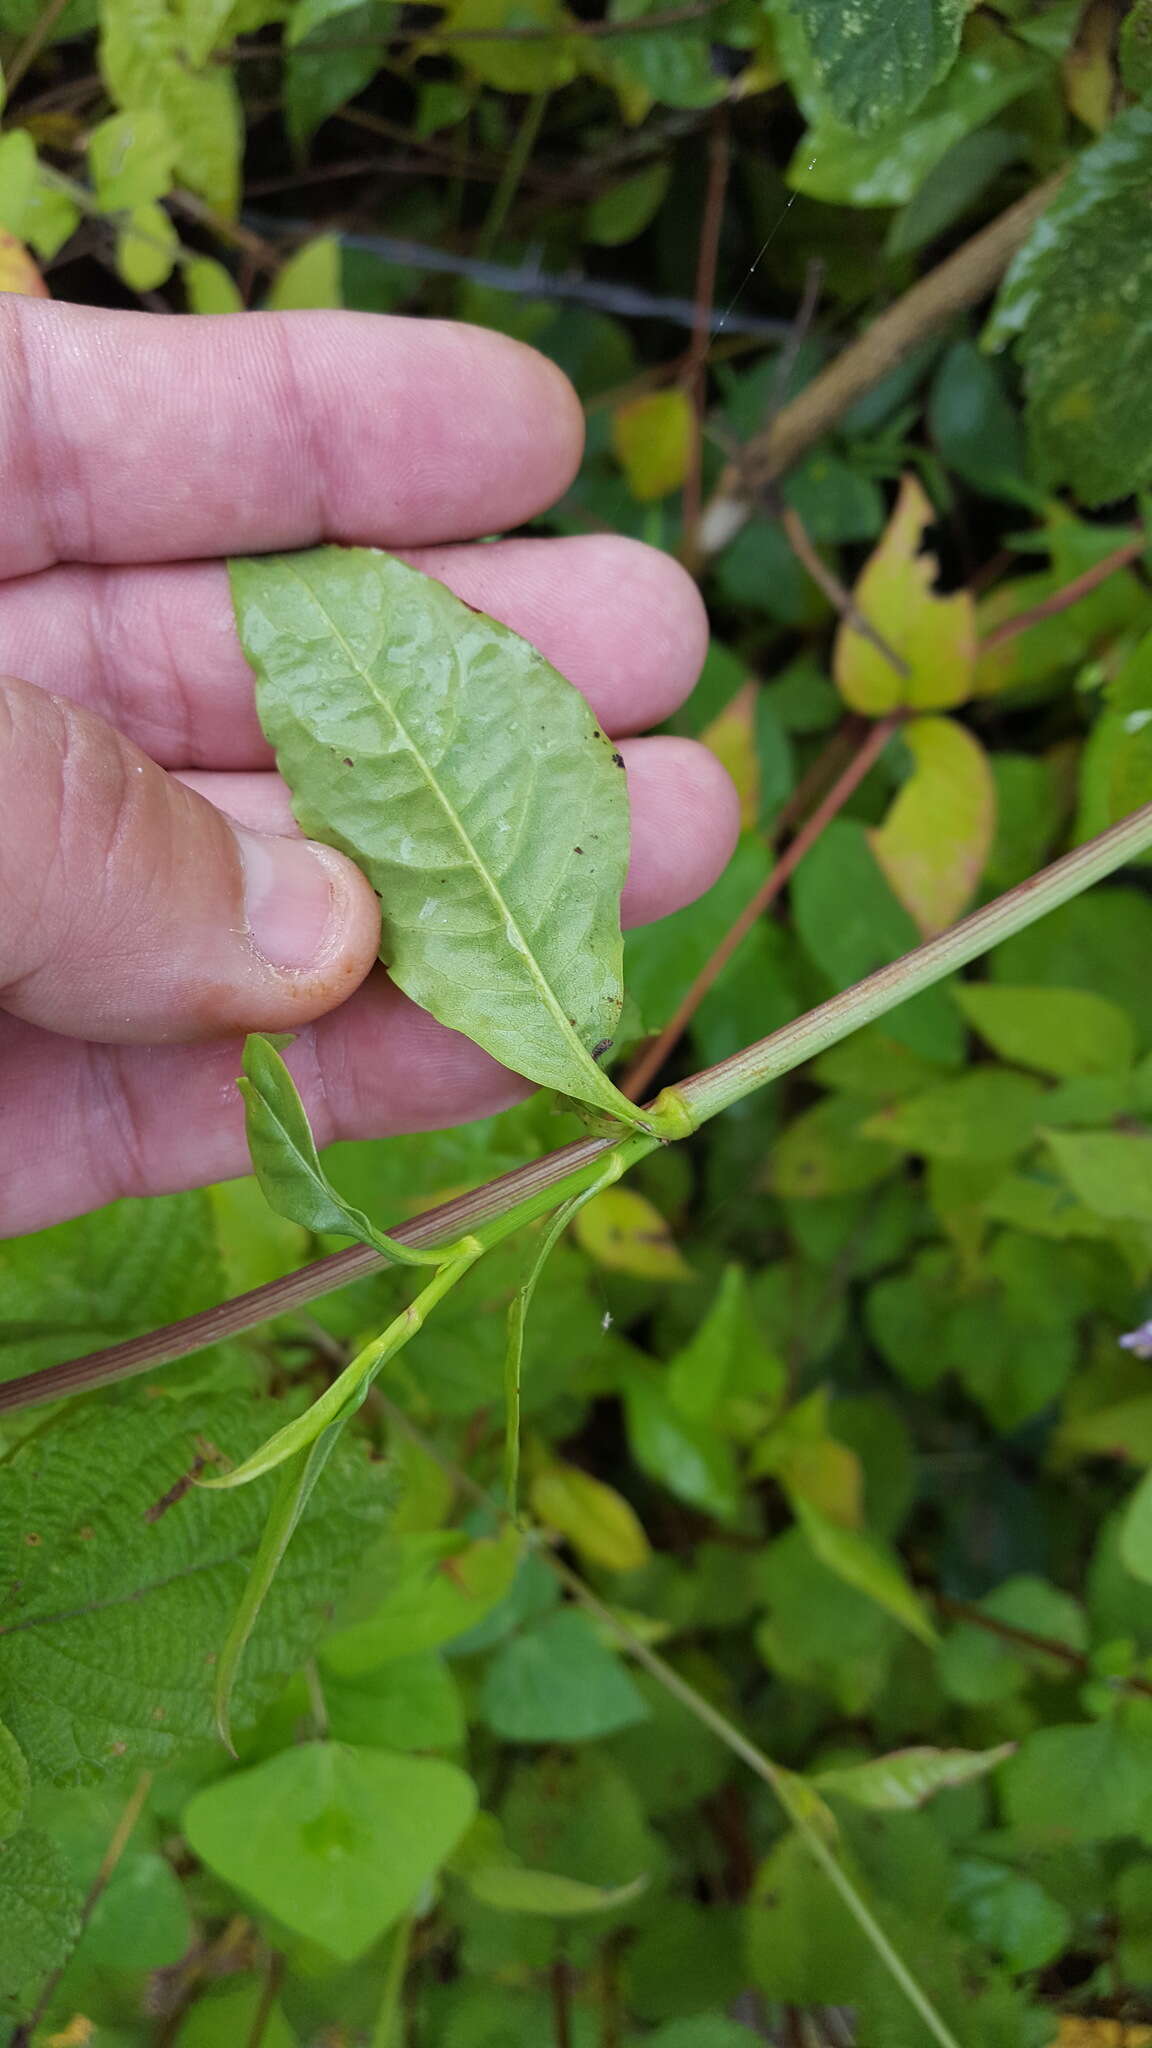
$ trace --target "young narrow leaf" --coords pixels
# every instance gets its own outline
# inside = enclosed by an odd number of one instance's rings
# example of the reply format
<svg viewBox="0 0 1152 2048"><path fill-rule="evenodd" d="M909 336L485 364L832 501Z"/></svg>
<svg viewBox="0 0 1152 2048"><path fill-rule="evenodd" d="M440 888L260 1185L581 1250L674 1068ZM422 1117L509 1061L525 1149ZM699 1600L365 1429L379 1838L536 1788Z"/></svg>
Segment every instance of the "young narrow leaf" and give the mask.
<svg viewBox="0 0 1152 2048"><path fill-rule="evenodd" d="M428 1312L472 1266L484 1248L475 1240L466 1240L458 1256L440 1267L426 1288L377 1337L369 1341L306 1412L286 1424L238 1466L218 1478L199 1480L200 1488L227 1491L250 1484L312 1446L330 1426L344 1423L360 1404L379 1371L421 1328Z"/></svg>
<svg viewBox="0 0 1152 2048"><path fill-rule="evenodd" d="M231 1730L231 1700L241 1660L289 1542L348 1416L344 1413L283 1469L254 1560L217 1663L214 1704L217 1729L225 1747L234 1751Z"/></svg>
<svg viewBox="0 0 1152 2048"><path fill-rule="evenodd" d="M640 1116L596 1066L591 1050L614 1037L622 1001L622 952L618 907L629 852L627 800L621 764L581 697L519 636L456 599L444 586L382 553L361 549L324 548L232 563L232 585L241 637L257 676L257 705L303 828L358 860L382 898L383 955L398 986L443 1023L468 1035L511 1069L635 1123Z"/></svg>
<svg viewBox="0 0 1152 2048"><path fill-rule="evenodd" d="M903 1811L920 1807L940 1791L966 1785L990 1773L1015 1752L1015 1744L1007 1743L981 1751L917 1746L852 1765L822 1770L814 1780L821 1790L850 1800L855 1804L872 1809Z"/></svg>
<svg viewBox="0 0 1152 2048"><path fill-rule="evenodd" d="M424 1251L406 1245L377 1230L363 1212L343 1199L324 1172L303 1104L288 1069L271 1038L253 1034L246 1039L243 1058L243 1077L237 1083L245 1105L246 1136L255 1172L268 1204L278 1213L312 1231L348 1235L383 1252L391 1261L422 1265L444 1263L452 1248Z"/></svg>

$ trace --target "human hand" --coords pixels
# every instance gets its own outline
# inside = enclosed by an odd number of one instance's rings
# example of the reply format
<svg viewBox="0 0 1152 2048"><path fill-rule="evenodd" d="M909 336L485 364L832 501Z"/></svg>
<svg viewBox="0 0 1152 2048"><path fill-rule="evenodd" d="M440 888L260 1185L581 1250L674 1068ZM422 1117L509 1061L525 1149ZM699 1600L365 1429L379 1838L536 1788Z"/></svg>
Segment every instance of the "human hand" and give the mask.
<svg viewBox="0 0 1152 2048"><path fill-rule="evenodd" d="M584 693L627 760L634 840L623 915L632 924L666 915L710 885L730 853L736 827L735 793L710 753L685 740L632 737L668 714L693 685L706 643L705 617L693 584L668 557L615 536L460 544L532 517L564 491L579 463L582 421L572 388L547 360L499 335L458 325L328 313L194 318L108 312L0 298L0 431L5 489L0 504L0 1235L28 1231L122 1195L170 1191L245 1172L247 1159L238 1091L239 1037L248 1030L297 1031L290 1058L320 1142L452 1124L508 1105L525 1085L411 1004L376 966L379 913L370 885L343 856L300 839L255 714L251 674L238 647L222 556L334 541L391 547L527 637Z"/></svg>

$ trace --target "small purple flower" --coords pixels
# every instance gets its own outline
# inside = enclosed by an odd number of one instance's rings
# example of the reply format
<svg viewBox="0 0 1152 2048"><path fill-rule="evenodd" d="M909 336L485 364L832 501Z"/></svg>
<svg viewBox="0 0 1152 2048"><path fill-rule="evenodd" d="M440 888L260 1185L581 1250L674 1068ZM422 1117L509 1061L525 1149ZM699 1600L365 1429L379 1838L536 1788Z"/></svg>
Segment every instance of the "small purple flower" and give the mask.
<svg viewBox="0 0 1152 2048"><path fill-rule="evenodd" d="M1152 1359L1152 1319L1149 1319L1132 1331L1121 1336L1118 1340L1120 1346L1142 1359Z"/></svg>

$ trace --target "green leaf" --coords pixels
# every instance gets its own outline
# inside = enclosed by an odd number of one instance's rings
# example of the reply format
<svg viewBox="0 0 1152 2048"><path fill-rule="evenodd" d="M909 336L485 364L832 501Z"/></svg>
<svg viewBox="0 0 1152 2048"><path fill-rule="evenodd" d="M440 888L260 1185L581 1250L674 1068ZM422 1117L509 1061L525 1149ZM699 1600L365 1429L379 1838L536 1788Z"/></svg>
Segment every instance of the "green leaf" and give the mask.
<svg viewBox="0 0 1152 2048"><path fill-rule="evenodd" d="M675 1353L668 1363L664 1383L670 1400L686 1421L704 1423L721 1419L728 1399L759 1398L774 1402L786 1390L787 1374L783 1362L767 1345L749 1293L747 1277L739 1265L727 1265L707 1314L685 1347Z"/></svg>
<svg viewBox="0 0 1152 2048"><path fill-rule="evenodd" d="M954 1865L954 1902L962 1926L969 1937L1003 1957L1009 1968L1016 1974L1038 1969L1058 1957L1072 1936L1072 1913L1032 1878L1009 1866L983 1857L963 1856Z"/></svg>
<svg viewBox="0 0 1152 2048"><path fill-rule="evenodd" d="M369 1671L391 1659L407 1658L463 1635L489 1614L510 1588L520 1560L523 1539L511 1526L498 1537L484 1537L471 1541L447 1532L403 1538L398 1547L390 1586L374 1609L363 1619L351 1622L328 1638L321 1653L325 1667L346 1678Z"/></svg>
<svg viewBox="0 0 1152 2048"><path fill-rule="evenodd" d="M1132 0L1132 4L1121 23L1119 43L1120 68L1124 84L1129 92L1144 100L1152 91L1152 0Z"/></svg>
<svg viewBox="0 0 1152 2048"><path fill-rule="evenodd" d="M876 0L790 0L803 24L819 78L836 117L862 134L869 134L914 111L955 60L965 8L962 0Z"/></svg>
<svg viewBox="0 0 1152 2048"><path fill-rule="evenodd" d="M251 1034L244 1043L243 1077L237 1084L244 1101L246 1135L255 1172L266 1200L279 1214L315 1233L325 1232L352 1237L383 1252L387 1258L398 1263L421 1265L444 1263L449 1251L421 1252L378 1231L366 1215L339 1194L323 1169L303 1104L292 1077L275 1044L266 1036Z"/></svg>
<svg viewBox="0 0 1152 2048"><path fill-rule="evenodd" d="M959 339L948 349L933 381L928 410L928 422L933 442L945 465L982 494L1028 502L1035 493L1026 481L1026 455L1022 422L1006 391L1004 378L998 367L968 339Z"/></svg>
<svg viewBox="0 0 1152 2048"><path fill-rule="evenodd" d="M257 674L257 706L305 830L339 846L362 864L384 904L384 953L394 981L427 1010L530 1079L623 1115L622 1099L590 1054L615 1036L622 997L618 904L627 858L627 799L618 759L582 699L525 641L458 601L442 585L384 554L330 548L233 564L232 581L242 640Z"/></svg>
<svg viewBox="0 0 1152 2048"><path fill-rule="evenodd" d="M657 158L641 172L605 189L592 200L583 215L584 239L601 246L615 247L628 243L641 234L658 212L666 195L671 175L670 158Z"/></svg>
<svg viewBox="0 0 1152 2048"><path fill-rule="evenodd" d="M591 1741L646 1719L648 1709L619 1658L601 1644L586 1616L567 1607L511 1638L495 1653L481 1688L481 1712L491 1731L508 1741L549 1743Z"/></svg>
<svg viewBox="0 0 1152 2048"><path fill-rule="evenodd" d="M1126 495L1152 477L1152 431L1147 424L1142 398L1152 366L1152 284L1144 264L1143 216L1152 188L1152 109L1135 105L1114 120L1097 142L1080 156L1008 272L993 317L989 338L995 346L1017 336L1024 366L1030 433L1043 479L1070 483L1084 501L1093 505Z"/></svg>
<svg viewBox="0 0 1152 2048"><path fill-rule="evenodd" d="M632 1506L616 1489L566 1461L550 1456L537 1470L529 1493L534 1512L546 1526L572 1544L586 1562L617 1573L641 1570L651 1560L647 1538Z"/></svg>
<svg viewBox="0 0 1152 2048"><path fill-rule="evenodd" d="M113 116L99 123L88 136L88 162L99 207L110 212L131 210L163 198L171 187L177 147L164 116L156 111L138 110Z"/></svg>
<svg viewBox="0 0 1152 2048"><path fill-rule="evenodd" d="M788 184L812 199L862 208L903 206L913 200L927 178L957 144L1029 90L1051 76L1049 66L1019 42L994 34L963 54L947 77L926 96L912 118L872 136L861 136L842 126L824 109L797 147L788 171Z"/></svg>
<svg viewBox="0 0 1152 2048"><path fill-rule="evenodd" d="M910 720L901 737L913 760L913 773L896 795L881 825L869 835L873 852L896 897L912 915L923 937L933 937L950 927L970 903L985 868L995 830L996 792L989 759L979 741L956 720L935 717Z"/></svg>
<svg viewBox="0 0 1152 2048"><path fill-rule="evenodd" d="M0 1721L0 1840L13 1833L23 1818L27 1804L30 1788L30 1778L26 1759L14 1737L4 1724Z"/></svg>
<svg viewBox="0 0 1152 2048"><path fill-rule="evenodd" d="M643 1874L629 1885L608 1888L594 1886L549 1872L534 1870L511 1864L491 1864L467 1871L468 1890L483 1904L497 1911L565 1918L612 1911L642 1895L648 1880Z"/></svg>
<svg viewBox="0 0 1152 2048"><path fill-rule="evenodd" d="M574 1234L581 1247L598 1266L659 1282L683 1282L693 1277L690 1268L675 1244L667 1221L647 1198L628 1187L611 1187L595 1194L576 1216Z"/></svg>
<svg viewBox="0 0 1152 2048"><path fill-rule="evenodd" d="M1135 1032L1130 1017L1112 1001L1087 989L1015 988L1001 984L968 983L955 986L954 997L971 1024L1003 1059L1061 1078L1084 1074L1106 1074L1130 1067L1136 1051Z"/></svg>
<svg viewBox="0 0 1152 2048"><path fill-rule="evenodd" d="M162 1399L142 1395L102 1405L98 1455L94 1453L90 1410L80 1405L18 1446L7 1458L0 1502L0 1690L7 1722L38 1777L87 1780L115 1767L126 1752L137 1762L166 1759L186 1744L211 1739L213 1673L218 1649L257 1550L268 1503L266 1485L214 1499L193 1482L219 1444L253 1441L267 1425L262 1401L232 1396ZM269 1597L251 1647L241 1698L242 1715L249 1720L312 1647L328 1616L331 1603L382 1519L385 1507L380 1470L351 1454L330 1470Z"/></svg>
<svg viewBox="0 0 1152 2048"><path fill-rule="evenodd" d="M201 70L189 66L181 22L163 0L102 0L100 64L110 95L123 112L163 118L173 141L177 176L224 215L233 216L238 202L242 129L239 97L234 76L227 66L209 65Z"/></svg>
<svg viewBox="0 0 1152 2048"><path fill-rule="evenodd" d="M774 1193L785 1199L814 1199L869 1189L892 1171L892 1155L866 1131L872 1104L845 1096L832 1096L804 1112L786 1128L772 1150L767 1179Z"/></svg>
<svg viewBox="0 0 1152 2048"><path fill-rule="evenodd" d="M301 152L327 118L362 92L382 66L398 11L392 0L304 0L289 11L284 96L287 125L295 148ZM334 42L360 47L324 48Z"/></svg>
<svg viewBox="0 0 1152 2048"><path fill-rule="evenodd" d="M0 1242L0 1380L18 1377L214 1305L224 1292L211 1209L202 1192L115 1203L90 1215L20 1238Z"/></svg>
<svg viewBox="0 0 1152 2048"><path fill-rule="evenodd" d="M26 2010L47 1976L67 1958L80 1932L81 1894L59 1850L44 1832L28 1827L0 1841L0 2015Z"/></svg>
<svg viewBox="0 0 1152 2048"><path fill-rule="evenodd" d="M179 239L169 215L160 205L150 203L132 208L118 230L116 262L120 275L133 291L142 292L156 289L168 279L175 265L179 252Z"/></svg>
<svg viewBox="0 0 1152 2048"><path fill-rule="evenodd" d="M1010 1158L1025 1147L1042 1118L1044 1094L1041 1084L1031 1077L1004 1069L981 1067L881 1109L861 1125L862 1136L932 1158L980 1161Z"/></svg>
<svg viewBox="0 0 1152 2048"><path fill-rule="evenodd" d="M1103 888L1065 904L1031 928L1006 941L989 956L989 977L999 984L1087 989L1123 1007L1133 1020L1141 1049L1152 1043L1152 1005L1148 1001L1147 962L1152 956L1152 901L1130 888Z"/></svg>
<svg viewBox="0 0 1152 2048"><path fill-rule="evenodd" d="M233 2048L233 2044L249 2041L256 2026L261 2026L260 2048L299 2048L299 2039L287 2022L278 2000L267 2008L267 1981L265 1975L228 1978L223 1985L209 1985L186 2015L175 2038L174 2048ZM98 2036L92 2048L100 2048Z"/></svg>
<svg viewBox="0 0 1152 2048"><path fill-rule="evenodd" d="M1087 1648L1088 1632L1082 1607L1061 1590L1039 1578L1022 1573L1006 1580L974 1604L978 1615L993 1626L981 1626L977 1620L960 1622L944 1636L937 1658L938 1675L947 1697L967 1707L987 1707L1016 1697L1036 1679L1055 1684L1068 1674L1069 1663L1058 1655L1031 1647L1029 1637L1065 1645L1078 1655ZM997 1633L997 1622L1020 1636Z"/></svg>
<svg viewBox="0 0 1152 2048"><path fill-rule="evenodd" d="M341 307L343 303L340 241L336 235L324 235L309 241L283 264L277 273L266 302L269 310L291 310Z"/></svg>
<svg viewBox="0 0 1152 2048"><path fill-rule="evenodd" d="M827 1569L883 1608L921 1641L930 1645L936 1642L936 1633L925 1605L912 1586L896 1553L869 1532L844 1526L812 1507L801 1495L792 1494L790 1503L816 1557Z"/></svg>
<svg viewBox="0 0 1152 2048"><path fill-rule="evenodd" d="M1127 1505L1122 1518L1120 1534L1120 1554L1124 1564L1134 1577L1145 1583L1152 1583L1152 1475L1145 1475Z"/></svg>
<svg viewBox="0 0 1152 2048"><path fill-rule="evenodd" d="M450 32L461 35L460 58L469 73L504 92L534 94L567 84L576 76L578 46L563 33L568 18L561 0L452 0L443 19ZM491 32L503 27L552 31L534 40L502 39Z"/></svg>
<svg viewBox="0 0 1152 2048"><path fill-rule="evenodd" d="M1121 1132L1048 1130L1045 1135L1062 1174L1077 1197L1093 1214L1112 1220L1131 1220L1143 1223L1152 1222L1152 1135L1140 1136Z"/></svg>
<svg viewBox="0 0 1152 2048"><path fill-rule="evenodd" d="M184 1812L183 1827L194 1854L263 1911L346 1961L356 1960L414 1904L464 1833L475 1811L476 1793L471 1778L450 1763L328 1743L314 1743L284 1751L253 1769L237 1773L197 1794Z"/></svg>
<svg viewBox="0 0 1152 2048"><path fill-rule="evenodd" d="M183 259L181 266L190 312L203 315L220 315L244 310L243 298L232 276L223 264L209 257L197 256Z"/></svg>
<svg viewBox="0 0 1152 2048"><path fill-rule="evenodd" d="M939 1792L972 1783L989 1774L1015 1752L1011 1743L982 1751L936 1749L924 1746L899 1751L858 1764L819 1771L813 1781L821 1791L851 1800L853 1804L872 1809L903 1811L920 1807Z"/></svg>
<svg viewBox="0 0 1152 2048"><path fill-rule="evenodd" d="M459 1689L443 1658L430 1651L415 1656L391 1660L377 1669L345 1678L326 1668L323 1679L323 1692L332 1737L346 1743L397 1750L418 1751L458 1748L465 1736L464 1711Z"/></svg>
<svg viewBox="0 0 1152 2048"><path fill-rule="evenodd" d="M250 1570L217 1661L214 1691L215 1722L222 1741L232 1750L231 1705L241 1661L292 1538L342 1429L343 1417L285 1465L268 1510L266 1523Z"/></svg>
<svg viewBox="0 0 1152 2048"><path fill-rule="evenodd" d="M796 928L807 953L836 989L844 988L915 947L920 939L911 916L894 898L869 846L866 829L860 822L841 818L833 821L799 865L792 892ZM965 1033L946 988L933 988L890 1011L884 1020L886 1032L924 1058L951 1066L961 1064Z"/></svg>
<svg viewBox="0 0 1152 2048"><path fill-rule="evenodd" d="M1038 1842L1093 1842L1147 1834L1152 1828L1152 1731L1127 1716L1092 1725L1047 1725L1027 1734L1016 1756L1004 1766L1000 1786L1008 1824Z"/></svg>
<svg viewBox="0 0 1152 2048"><path fill-rule="evenodd" d="M639 1467L676 1497L723 1523L738 1520L741 1506L741 1490L733 1454L727 1443L707 1423L687 1417L668 1397L655 1374L636 1369L629 1372L623 1383L629 1449Z"/></svg>

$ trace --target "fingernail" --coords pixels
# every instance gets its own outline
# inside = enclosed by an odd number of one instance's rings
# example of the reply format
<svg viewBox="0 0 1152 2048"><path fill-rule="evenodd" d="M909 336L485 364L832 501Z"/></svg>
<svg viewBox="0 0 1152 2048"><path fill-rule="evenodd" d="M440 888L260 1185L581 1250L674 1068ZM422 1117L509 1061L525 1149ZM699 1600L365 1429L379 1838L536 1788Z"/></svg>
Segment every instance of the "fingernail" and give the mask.
<svg viewBox="0 0 1152 2048"><path fill-rule="evenodd" d="M329 948L336 911L336 861L327 849L303 839L258 834L236 827L244 875L244 902L249 930L256 949L276 970L298 972L314 968Z"/></svg>

